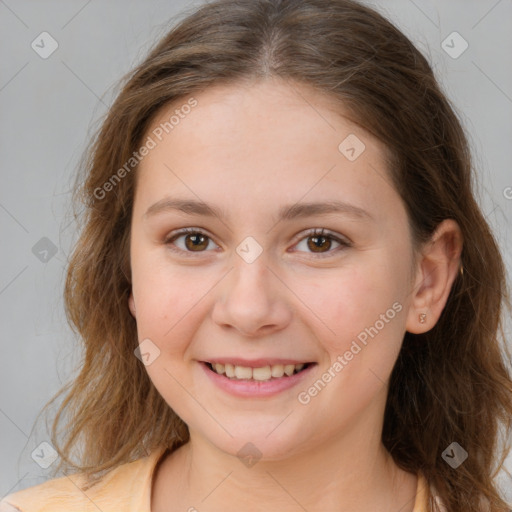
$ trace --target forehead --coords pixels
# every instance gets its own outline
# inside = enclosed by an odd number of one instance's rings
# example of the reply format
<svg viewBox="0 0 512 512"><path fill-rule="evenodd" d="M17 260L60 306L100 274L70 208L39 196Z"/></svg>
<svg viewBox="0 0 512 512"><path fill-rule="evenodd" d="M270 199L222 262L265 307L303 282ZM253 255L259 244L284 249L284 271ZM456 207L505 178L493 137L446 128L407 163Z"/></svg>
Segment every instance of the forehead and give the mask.
<svg viewBox="0 0 512 512"><path fill-rule="evenodd" d="M171 141L177 135L192 137L191 142L196 142L195 134L201 135L203 144L214 138L217 144L222 136L234 144L239 143L249 135L255 145L265 139L273 140L277 129L285 127L287 131L280 133L280 142L288 143L305 135L317 143L318 136L333 134L340 130L340 122L363 131L349 120L348 111L341 102L316 90L308 85L275 78L269 78L264 80L246 80L231 84L223 84L211 86L198 94L182 97L161 108L151 123L148 133L160 127L164 129L163 137ZM204 135L214 124L216 129L205 139ZM196 104L192 109L187 107L193 97ZM169 120L173 126L169 127Z"/></svg>
<svg viewBox="0 0 512 512"><path fill-rule="evenodd" d="M328 192L333 200L346 196L369 205L384 201L391 207L398 197L387 176L387 149L374 137L343 115L343 105L309 87L279 80L213 86L193 96L194 108L184 108L192 97L184 97L163 108L153 120L145 136L154 138L155 146L141 162L138 169L137 195L145 202L161 199L166 193L178 190L193 199L208 197L212 202L223 203L229 196L234 208L252 204L253 198L260 198L260 204L297 202L302 199L319 200Z"/></svg>

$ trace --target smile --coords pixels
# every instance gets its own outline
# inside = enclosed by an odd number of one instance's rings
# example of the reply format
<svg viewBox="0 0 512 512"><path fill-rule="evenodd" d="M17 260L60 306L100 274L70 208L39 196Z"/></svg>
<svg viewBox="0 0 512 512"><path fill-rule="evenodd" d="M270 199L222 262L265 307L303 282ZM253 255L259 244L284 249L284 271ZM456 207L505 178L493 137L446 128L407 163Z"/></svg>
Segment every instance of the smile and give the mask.
<svg viewBox="0 0 512 512"><path fill-rule="evenodd" d="M284 364L268 365L254 368L245 366L235 365L228 363L224 364L220 363L206 363L212 371L216 372L219 375L225 375L227 378L240 380L242 379L260 381L268 381L274 378L281 378L285 376L289 377L305 369L309 363L290 364L282 365Z"/></svg>
<svg viewBox="0 0 512 512"><path fill-rule="evenodd" d="M285 364L275 361L271 361L275 364L265 364L261 359L251 367L233 363L236 361L222 363L217 360L212 362L204 361L200 362L200 366L213 384L221 390L237 397L250 398L265 398L273 396L295 387L309 375L318 364L297 362L293 364L288 360Z"/></svg>

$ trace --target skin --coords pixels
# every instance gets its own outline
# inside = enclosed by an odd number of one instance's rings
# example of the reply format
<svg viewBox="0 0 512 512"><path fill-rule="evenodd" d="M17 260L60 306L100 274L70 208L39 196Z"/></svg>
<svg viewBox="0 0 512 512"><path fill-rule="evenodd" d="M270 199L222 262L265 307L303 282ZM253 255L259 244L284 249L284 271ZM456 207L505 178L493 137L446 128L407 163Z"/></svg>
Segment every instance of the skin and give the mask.
<svg viewBox="0 0 512 512"><path fill-rule="evenodd" d="M131 262L133 286L128 305L137 322L139 341L149 338L161 352L145 369L161 395L190 428L190 441L165 459L154 476L151 511L195 510L232 512L249 504L250 510L310 511L331 510L350 512L368 510L412 512L418 478L397 468L380 441L389 378L406 330L415 333L429 331L439 318L458 270L463 238L455 221L445 220L419 255L415 255L404 206L386 174L383 144L341 115L339 106L307 87L269 79L265 81L213 87L195 96L198 104L139 164L131 230ZM305 383L270 398L240 398L229 395L212 384L198 362L221 356L293 358L318 363ZM396 301L403 307L306 406L297 400L298 393L308 389L365 328L372 326ZM372 218L363 218L337 213L276 222L277 211L282 205L340 200L364 209ZM150 206L169 195L213 204L226 212L226 220L168 210L153 216L144 216ZM208 237L196 252L186 233L173 241L176 253L165 242L173 231L187 227L203 229ZM367 147L352 163L337 148L349 134L355 134ZM249 235L263 248L258 258L249 264L237 254L236 247ZM309 228L324 228L351 245L323 242L315 253ZM260 460L250 468L242 464L236 453L249 441L263 454ZM154 121L147 135L189 98L165 108ZM425 324L419 322L419 313L427 313Z"/></svg>

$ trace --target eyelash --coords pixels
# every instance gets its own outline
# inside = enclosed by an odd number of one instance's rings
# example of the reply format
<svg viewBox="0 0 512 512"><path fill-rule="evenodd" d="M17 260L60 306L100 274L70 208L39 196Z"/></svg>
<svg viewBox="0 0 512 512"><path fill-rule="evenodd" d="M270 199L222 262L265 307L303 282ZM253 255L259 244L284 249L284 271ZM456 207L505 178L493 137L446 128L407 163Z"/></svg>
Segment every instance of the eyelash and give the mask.
<svg viewBox="0 0 512 512"><path fill-rule="evenodd" d="M334 241L340 244L340 247L338 247L333 250L329 250L325 253L309 253L319 258L330 257L335 252L351 247L353 245L347 240L345 240L338 237L333 233L323 228L312 228L314 229L307 230L297 242L297 244L305 239L316 236L321 236ZM198 255L207 251L187 251L178 248L173 245L174 241L184 235L193 234L203 235L213 242L212 238L205 232L198 228L185 228L171 234L164 240L164 244L168 246L171 251L183 254Z"/></svg>

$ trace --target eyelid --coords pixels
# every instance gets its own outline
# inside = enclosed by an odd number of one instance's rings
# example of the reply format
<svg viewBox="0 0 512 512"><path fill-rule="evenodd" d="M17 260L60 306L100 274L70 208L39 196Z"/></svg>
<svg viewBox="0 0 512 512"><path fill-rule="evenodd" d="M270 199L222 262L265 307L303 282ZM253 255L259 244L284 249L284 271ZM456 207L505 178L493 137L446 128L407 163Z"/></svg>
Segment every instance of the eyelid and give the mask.
<svg viewBox="0 0 512 512"><path fill-rule="evenodd" d="M294 239L293 245L296 245L303 240L312 236L325 236L340 244L340 247L328 251L324 253L306 253L314 256L317 258L328 257L338 252L344 248L352 247L352 241L345 236L336 233L325 228L310 228L299 233ZM182 236L189 234L198 234L203 235L212 241L215 245L219 246L208 232L201 228L189 227L175 230L165 237L164 244L169 246L173 252L177 252L184 253L188 255L199 255L212 251L186 251L172 246L171 242ZM294 252L302 252L300 251L291 251Z"/></svg>
<svg viewBox="0 0 512 512"><path fill-rule="evenodd" d="M206 236L209 239L216 245L220 245L215 242L213 237L208 232L201 228L187 227L189 228L184 228L178 229L168 234L164 239L164 244L169 246L171 250L175 252L184 253L188 255L198 255L206 253L211 251L184 251L176 247L172 247L171 241L175 240L180 237L189 234L198 234Z"/></svg>
<svg viewBox="0 0 512 512"><path fill-rule="evenodd" d="M347 246L352 245L352 241L347 237L325 228L310 228L306 230L301 232L300 232L294 240L298 242L309 236L326 236L337 241L338 242Z"/></svg>
<svg viewBox="0 0 512 512"><path fill-rule="evenodd" d="M323 252L316 253L293 250L293 252L303 253L314 259L328 258L336 255L345 249L352 247L353 245L352 241L346 237L324 228L310 228L298 234L293 245L295 246L303 240L313 236L324 236L334 241L339 244L339 247Z"/></svg>

